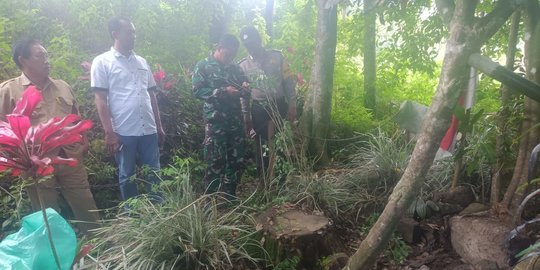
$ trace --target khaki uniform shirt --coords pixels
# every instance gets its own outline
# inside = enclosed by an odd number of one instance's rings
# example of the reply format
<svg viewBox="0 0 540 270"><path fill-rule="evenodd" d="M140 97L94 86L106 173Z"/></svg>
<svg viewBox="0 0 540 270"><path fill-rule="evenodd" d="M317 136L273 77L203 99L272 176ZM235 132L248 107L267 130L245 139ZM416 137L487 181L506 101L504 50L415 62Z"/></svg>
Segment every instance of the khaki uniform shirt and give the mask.
<svg viewBox="0 0 540 270"><path fill-rule="evenodd" d="M45 89L41 90L42 100L37 106L30 119L33 127L40 123L44 123L54 117L58 117L62 118L73 113L78 114L78 107L73 93L71 88L65 81L50 79L49 83L46 85ZM12 113L17 101L21 98L22 94L27 87L31 85L31 81L23 74L21 76L8 80L0 84L0 119L6 122L6 115ZM84 149L81 142L61 147L67 157L80 159L82 157ZM58 152L50 154L57 155L61 149L57 149Z"/></svg>
<svg viewBox="0 0 540 270"><path fill-rule="evenodd" d="M253 57L249 56L240 61L239 65L248 78L250 84L252 99L263 103L269 100L274 100L285 97L288 103L292 102L296 102L296 93L295 88L296 82L296 78L290 69L289 65L280 51L274 50L266 50L263 58L258 62Z"/></svg>

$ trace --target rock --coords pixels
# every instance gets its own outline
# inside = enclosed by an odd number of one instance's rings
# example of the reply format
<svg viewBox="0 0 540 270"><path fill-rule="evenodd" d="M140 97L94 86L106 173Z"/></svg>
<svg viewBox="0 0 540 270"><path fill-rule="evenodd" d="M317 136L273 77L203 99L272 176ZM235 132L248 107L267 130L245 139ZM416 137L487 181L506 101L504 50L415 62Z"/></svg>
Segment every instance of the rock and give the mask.
<svg viewBox="0 0 540 270"><path fill-rule="evenodd" d="M452 268L451 270L474 270L474 269L471 265L467 264L461 264L463 265L459 265Z"/></svg>
<svg viewBox="0 0 540 270"><path fill-rule="evenodd" d="M423 265L419 268L417 269L420 270L430 270L430 268L428 266L424 265Z"/></svg>
<svg viewBox="0 0 540 270"><path fill-rule="evenodd" d="M475 268L478 270L498 270L500 269L497 263L493 261L486 260L482 260L477 263Z"/></svg>
<svg viewBox="0 0 540 270"><path fill-rule="evenodd" d="M397 231L402 237L405 242L409 244L414 244L420 241L422 233L422 229L420 228L419 223L412 218L408 217L403 217L400 221L398 226L397 227Z"/></svg>
<svg viewBox="0 0 540 270"><path fill-rule="evenodd" d="M511 228L496 218L486 215L470 215L468 216L455 216L450 219L451 241L453 247L457 254L461 256L466 262L476 267L479 266L490 267L491 264L482 261L494 262L498 268L508 268L508 258L504 246L504 242ZM491 269L489 268L481 268L484 269Z"/></svg>
<svg viewBox="0 0 540 270"><path fill-rule="evenodd" d="M464 207L468 206L470 204L475 201L475 197L473 191L468 187L463 186L459 186L454 189L446 192L438 192L434 193L433 198L434 202L439 202L457 205Z"/></svg>
<svg viewBox="0 0 540 270"><path fill-rule="evenodd" d="M450 215L458 213L463 210L463 206L462 208L461 206L456 204L452 204L441 202L437 203L438 207L439 205L439 214L443 216L448 215Z"/></svg>

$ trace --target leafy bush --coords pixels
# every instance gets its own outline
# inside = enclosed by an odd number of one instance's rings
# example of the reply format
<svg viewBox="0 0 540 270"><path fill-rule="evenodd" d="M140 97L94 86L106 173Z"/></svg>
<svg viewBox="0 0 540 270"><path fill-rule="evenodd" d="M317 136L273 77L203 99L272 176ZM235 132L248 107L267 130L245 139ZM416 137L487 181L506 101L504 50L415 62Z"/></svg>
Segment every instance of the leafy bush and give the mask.
<svg viewBox="0 0 540 270"><path fill-rule="evenodd" d="M2 182L0 185L0 222L1 226L0 231L0 239L3 239L3 236L15 231L19 229L21 224L21 218L32 211L28 200L24 198L23 183L13 184ZM11 177L2 172L0 176L4 179Z"/></svg>

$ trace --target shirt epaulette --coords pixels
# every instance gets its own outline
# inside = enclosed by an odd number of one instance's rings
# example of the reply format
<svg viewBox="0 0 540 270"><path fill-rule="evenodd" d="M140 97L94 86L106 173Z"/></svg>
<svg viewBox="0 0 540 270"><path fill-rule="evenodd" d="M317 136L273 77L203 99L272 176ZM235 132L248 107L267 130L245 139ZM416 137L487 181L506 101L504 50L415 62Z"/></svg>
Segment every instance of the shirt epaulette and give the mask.
<svg viewBox="0 0 540 270"><path fill-rule="evenodd" d="M244 58L239 61L238 62L237 64L239 65L243 62L248 60L248 57L246 57Z"/></svg>
<svg viewBox="0 0 540 270"><path fill-rule="evenodd" d="M0 84L0 88L2 88L6 85L16 80L17 79L19 78L17 77L13 78L12 78L1 83Z"/></svg>
<svg viewBox="0 0 540 270"><path fill-rule="evenodd" d="M282 54L282 51L277 49L269 49L271 50L267 50L270 52Z"/></svg>

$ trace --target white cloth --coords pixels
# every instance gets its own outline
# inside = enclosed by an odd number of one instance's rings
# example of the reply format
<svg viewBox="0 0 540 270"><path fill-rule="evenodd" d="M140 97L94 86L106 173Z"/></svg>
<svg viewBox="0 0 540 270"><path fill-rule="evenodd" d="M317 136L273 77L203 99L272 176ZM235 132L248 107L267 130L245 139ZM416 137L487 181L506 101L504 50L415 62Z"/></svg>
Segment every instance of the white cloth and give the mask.
<svg viewBox="0 0 540 270"><path fill-rule="evenodd" d="M93 61L91 68L91 87L108 91L108 102L113 128L116 133L123 136L141 136L157 133L157 130L149 94L148 89L156 86L152 73L145 59L133 53L126 57L113 48L110 50L96 57Z"/></svg>

